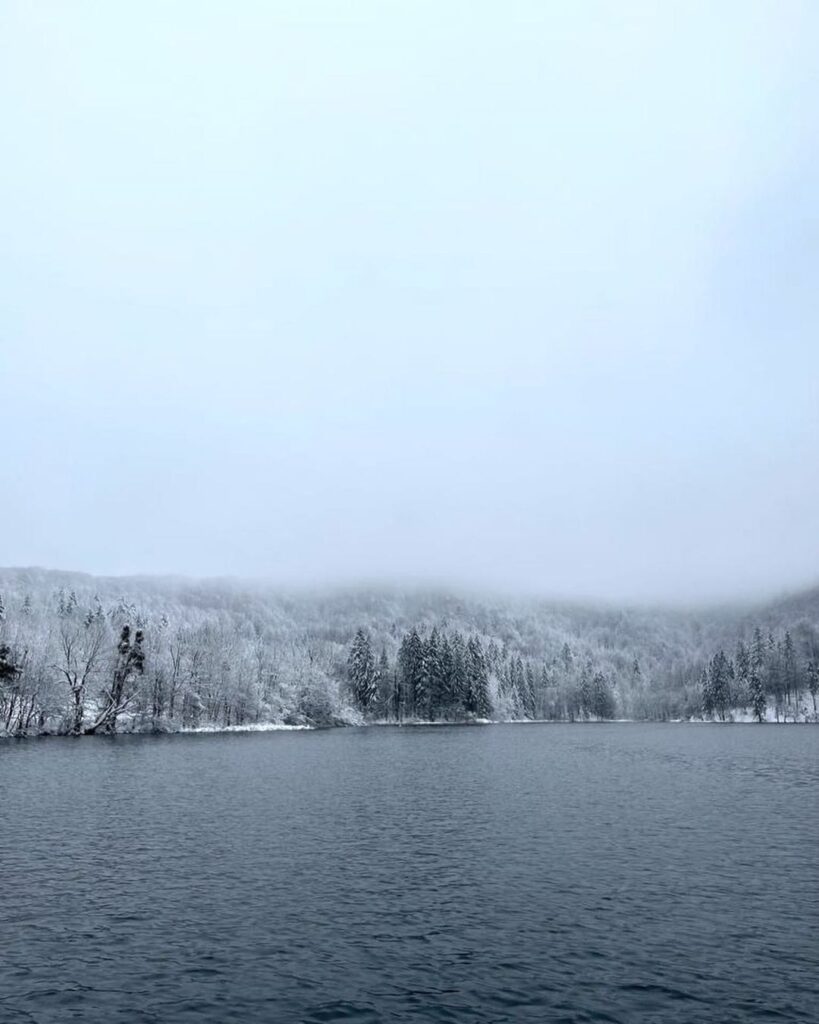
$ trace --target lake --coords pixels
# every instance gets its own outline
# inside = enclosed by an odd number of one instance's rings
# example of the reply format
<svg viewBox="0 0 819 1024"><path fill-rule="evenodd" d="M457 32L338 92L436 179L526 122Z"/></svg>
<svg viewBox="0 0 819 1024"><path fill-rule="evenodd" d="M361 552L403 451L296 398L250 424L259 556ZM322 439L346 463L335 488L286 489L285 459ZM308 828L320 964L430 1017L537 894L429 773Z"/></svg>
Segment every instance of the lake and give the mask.
<svg viewBox="0 0 819 1024"><path fill-rule="evenodd" d="M819 1016L819 728L653 724L534 725L345 729L316 732L0 742L0 1019L4 1022L162 1022L583 1022L816 1021Z"/></svg>

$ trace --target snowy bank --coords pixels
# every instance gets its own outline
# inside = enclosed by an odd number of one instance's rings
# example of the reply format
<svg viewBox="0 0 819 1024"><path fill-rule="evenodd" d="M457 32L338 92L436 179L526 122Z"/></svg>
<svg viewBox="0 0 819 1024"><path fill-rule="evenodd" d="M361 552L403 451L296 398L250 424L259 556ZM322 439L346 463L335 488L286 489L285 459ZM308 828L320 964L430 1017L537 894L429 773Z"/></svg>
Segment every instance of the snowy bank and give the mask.
<svg viewBox="0 0 819 1024"><path fill-rule="evenodd" d="M182 734L242 733L259 732L290 731L301 731L314 729L314 726L306 724L288 724L277 722L262 722L237 725L223 726L213 724L194 727L183 727L177 731Z"/></svg>

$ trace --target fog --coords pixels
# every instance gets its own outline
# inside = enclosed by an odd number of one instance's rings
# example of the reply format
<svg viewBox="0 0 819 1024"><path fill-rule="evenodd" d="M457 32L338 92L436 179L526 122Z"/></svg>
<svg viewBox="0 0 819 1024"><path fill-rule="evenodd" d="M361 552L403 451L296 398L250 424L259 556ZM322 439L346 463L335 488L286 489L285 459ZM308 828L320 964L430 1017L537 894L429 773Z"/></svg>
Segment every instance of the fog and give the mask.
<svg viewBox="0 0 819 1024"><path fill-rule="evenodd" d="M1 562L96 572L250 576L291 584L419 582L615 600L692 601L759 595L819 580L819 177L818 7L811 3L566 4L518 3L52 3L4 3L0 15L0 92L4 114L0 288Z"/></svg>

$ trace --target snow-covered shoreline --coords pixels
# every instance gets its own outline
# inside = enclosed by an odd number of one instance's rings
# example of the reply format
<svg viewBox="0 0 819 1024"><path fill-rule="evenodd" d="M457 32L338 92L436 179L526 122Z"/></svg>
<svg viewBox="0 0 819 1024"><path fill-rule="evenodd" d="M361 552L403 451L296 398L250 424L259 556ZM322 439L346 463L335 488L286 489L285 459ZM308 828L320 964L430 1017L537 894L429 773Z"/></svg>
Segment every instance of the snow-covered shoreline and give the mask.
<svg viewBox="0 0 819 1024"><path fill-rule="evenodd" d="M507 719L479 719L455 721L437 721L407 720L402 722L388 721L340 721L330 724L295 724L279 722L263 722L228 725L209 724L197 726L176 726L168 724L158 729L143 729L124 726L116 735L123 736L144 736L205 735L316 731L353 728L381 728L462 727L512 725L574 725L581 726L659 724L664 725L712 725L721 726L744 725L819 725L819 720L811 716L796 721L792 719L776 721L773 715L760 724L749 716L743 715L724 721L701 718L677 719L630 719L624 718L605 720ZM0 730L0 740L66 737L64 733L47 730L17 737Z"/></svg>
<svg viewBox="0 0 819 1024"><path fill-rule="evenodd" d="M276 722L262 722L237 725L220 726L216 724L193 727L183 727L177 730L172 730L170 734L188 734L235 733L254 733L284 731L295 731L314 730L315 726L307 724L288 724Z"/></svg>

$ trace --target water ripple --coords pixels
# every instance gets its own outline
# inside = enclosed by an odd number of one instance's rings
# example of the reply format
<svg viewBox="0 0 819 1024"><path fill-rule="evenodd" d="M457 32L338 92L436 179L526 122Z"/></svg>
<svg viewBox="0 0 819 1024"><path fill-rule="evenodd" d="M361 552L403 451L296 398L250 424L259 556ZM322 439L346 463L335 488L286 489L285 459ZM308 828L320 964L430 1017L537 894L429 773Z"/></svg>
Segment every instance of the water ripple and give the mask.
<svg viewBox="0 0 819 1024"><path fill-rule="evenodd" d="M0 915L0 1021L42 1024L147 1024L307 1022L611 1022L615 1024L746 1024L758 1021L805 1022L817 1019L819 964L814 932L819 913L819 730L615 726L474 729L358 730L314 733L149 738L0 745L2 911Z"/></svg>

